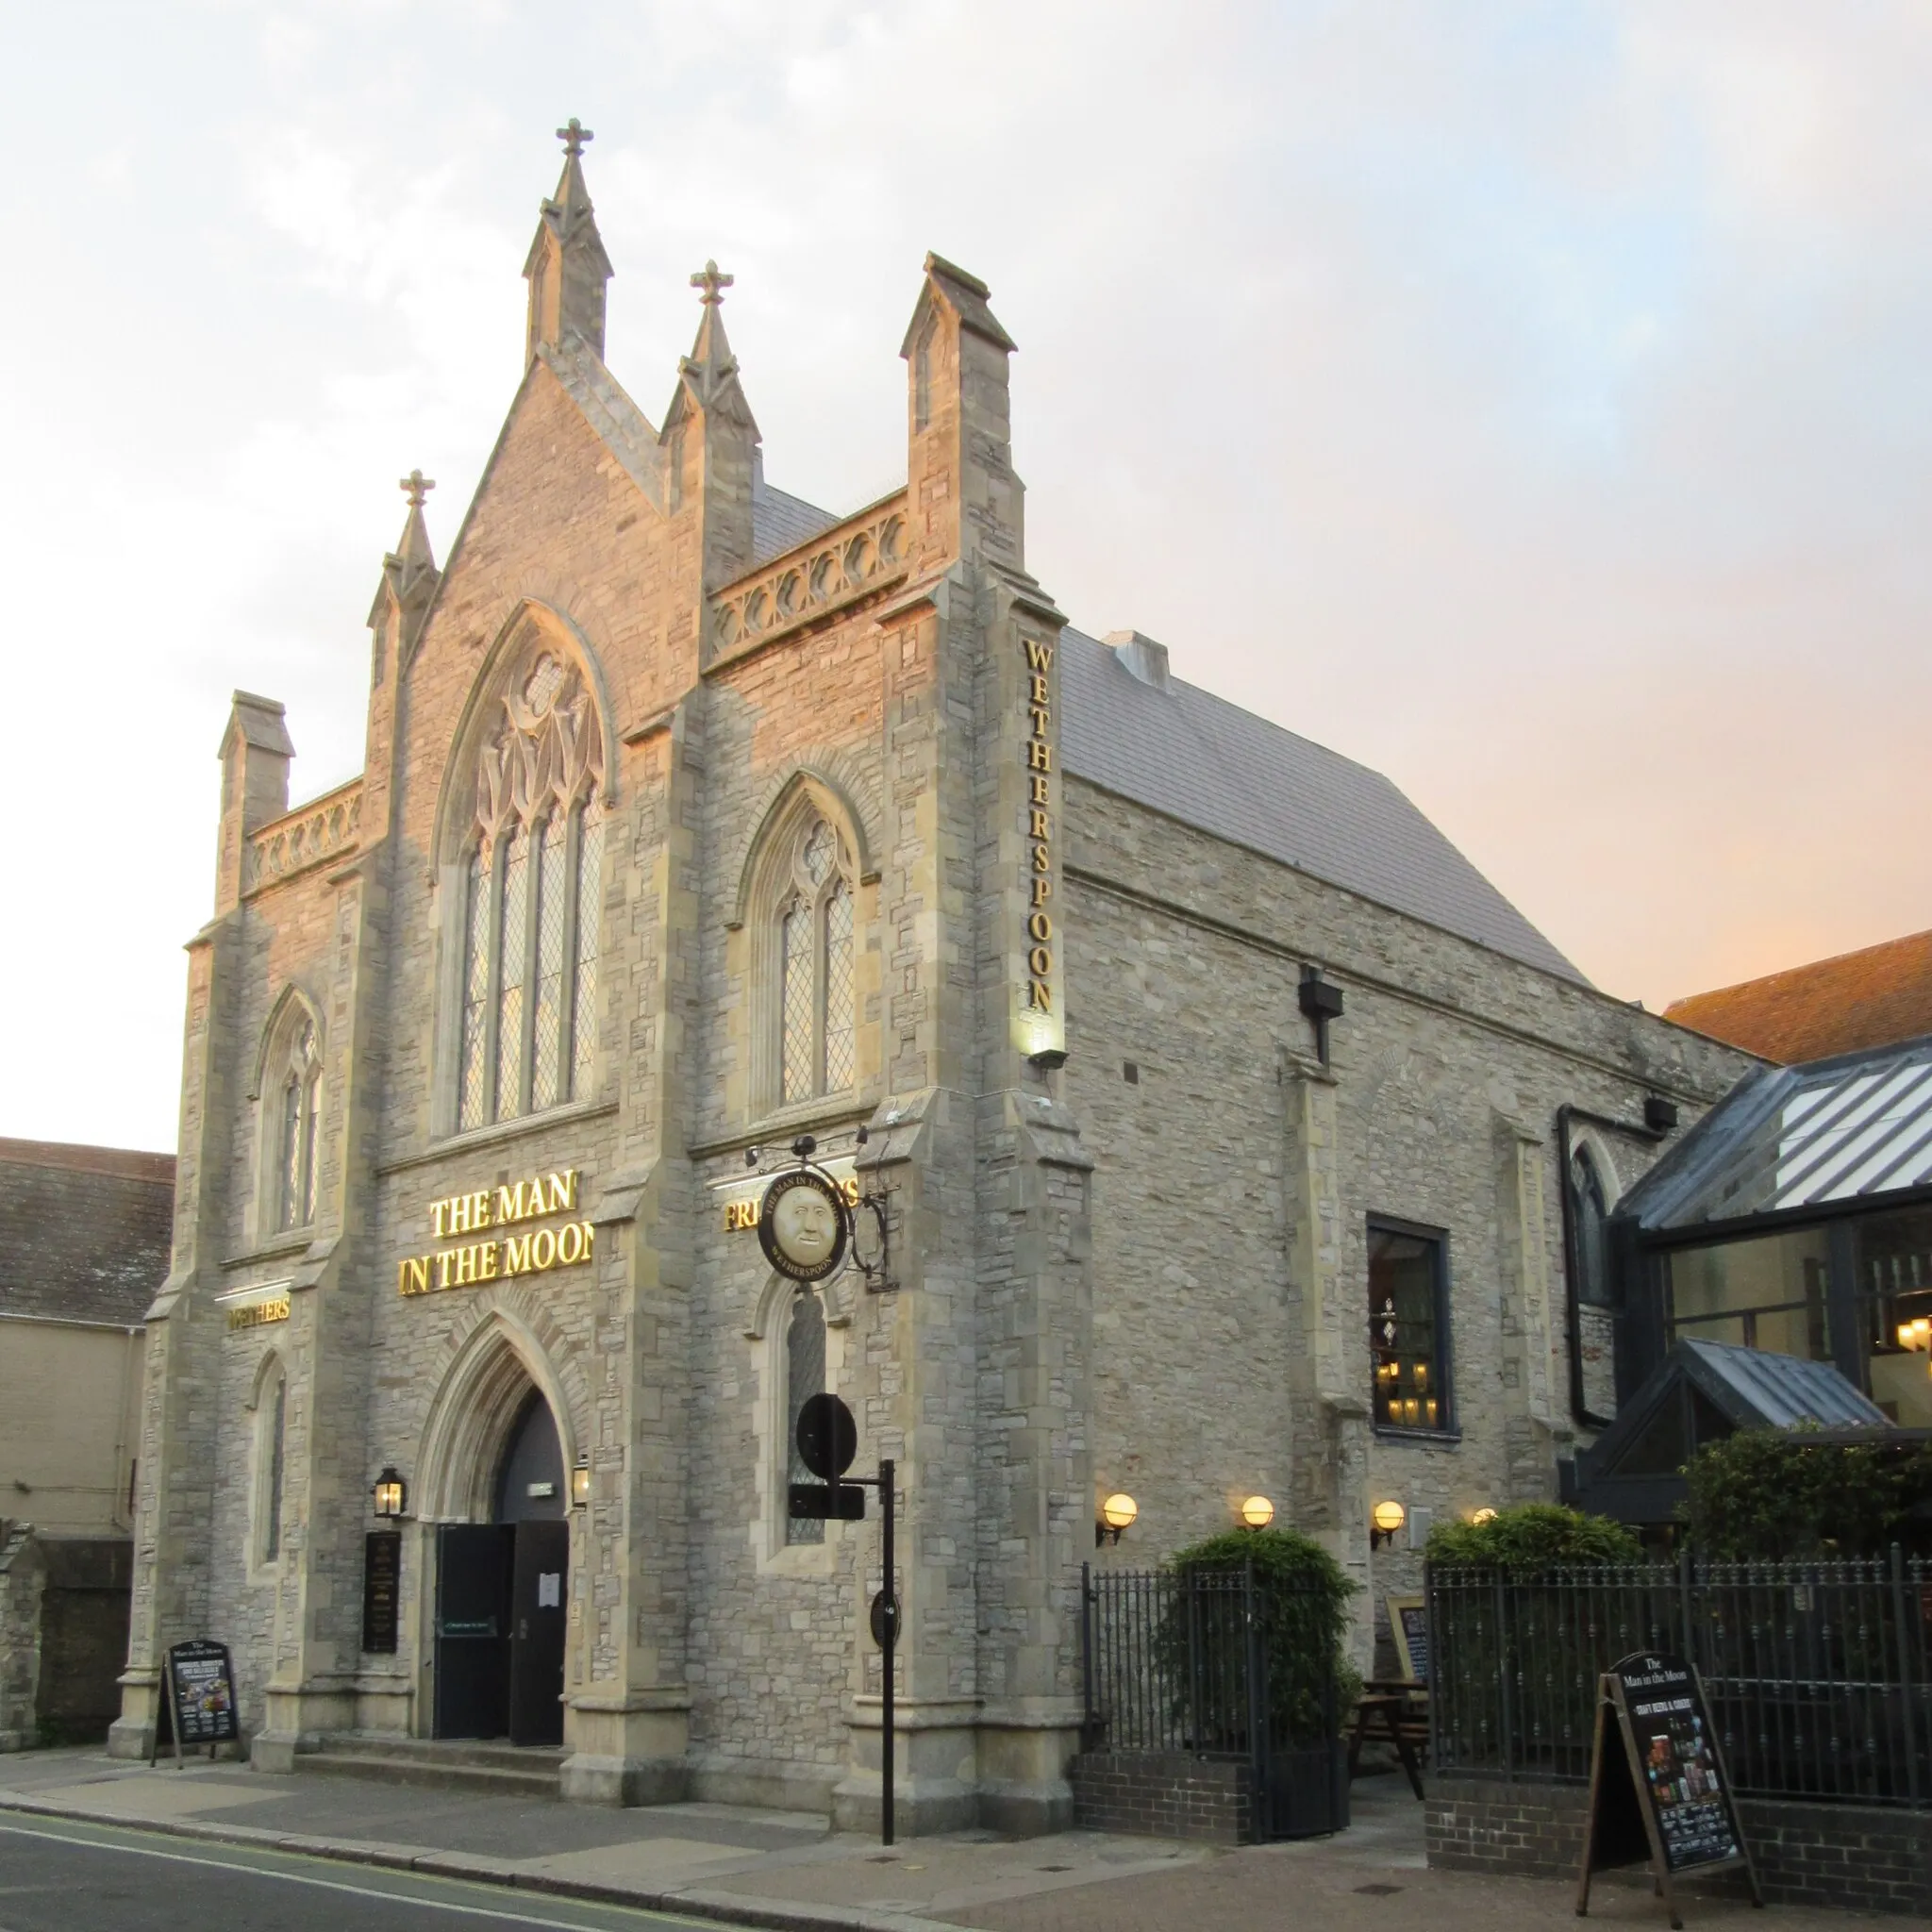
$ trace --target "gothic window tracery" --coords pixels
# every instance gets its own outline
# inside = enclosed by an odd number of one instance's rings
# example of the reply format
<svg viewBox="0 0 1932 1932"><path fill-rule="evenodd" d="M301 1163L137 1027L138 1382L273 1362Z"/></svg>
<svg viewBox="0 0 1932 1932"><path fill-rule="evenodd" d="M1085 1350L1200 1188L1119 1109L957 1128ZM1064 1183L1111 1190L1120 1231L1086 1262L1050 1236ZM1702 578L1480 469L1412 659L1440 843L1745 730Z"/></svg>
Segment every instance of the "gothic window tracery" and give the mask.
<svg viewBox="0 0 1932 1932"><path fill-rule="evenodd" d="M807 818L794 835L787 888L778 909L780 986L778 1002L780 1101L790 1103L849 1090L855 1079L854 909L850 854L830 823L815 814Z"/></svg>
<svg viewBox="0 0 1932 1932"><path fill-rule="evenodd" d="M461 1131L583 1098L591 1075L604 826L602 750L596 709L579 674L551 652L540 650L501 699L502 716L477 755L476 801L467 851L457 1124Z"/></svg>

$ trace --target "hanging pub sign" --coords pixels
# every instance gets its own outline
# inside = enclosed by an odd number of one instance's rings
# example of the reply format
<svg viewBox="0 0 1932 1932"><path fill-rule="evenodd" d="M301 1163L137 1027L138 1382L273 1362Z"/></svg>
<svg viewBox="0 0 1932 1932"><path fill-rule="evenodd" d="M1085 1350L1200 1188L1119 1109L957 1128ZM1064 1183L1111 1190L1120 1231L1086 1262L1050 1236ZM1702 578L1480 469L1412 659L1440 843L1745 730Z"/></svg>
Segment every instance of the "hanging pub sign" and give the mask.
<svg viewBox="0 0 1932 1932"><path fill-rule="evenodd" d="M830 1277L843 1264L850 1240L849 1212L842 1191L835 1180L813 1166L782 1172L765 1191L758 1213L758 1235L764 1255L775 1272L800 1283L812 1283Z"/></svg>
<svg viewBox="0 0 1932 1932"><path fill-rule="evenodd" d="M1589 1815L1579 1879L1576 1915L1586 1915L1591 1876L1597 1871L1647 1861L1674 1929L1683 1926L1672 1881L1678 1875L1743 1868L1756 1904L1761 1904L1757 1876L1740 1831L1729 1781L1700 1677L1693 1665L1670 1655L1645 1652L1625 1657L1600 1677L1592 1757Z"/></svg>
<svg viewBox="0 0 1932 1932"><path fill-rule="evenodd" d="M148 1761L152 1767L164 1744L172 1744L178 1766L185 1763L185 1747L208 1744L211 1759L219 1742L239 1739L232 1662L227 1646L211 1641L196 1640L170 1646L164 1659L159 1707Z"/></svg>

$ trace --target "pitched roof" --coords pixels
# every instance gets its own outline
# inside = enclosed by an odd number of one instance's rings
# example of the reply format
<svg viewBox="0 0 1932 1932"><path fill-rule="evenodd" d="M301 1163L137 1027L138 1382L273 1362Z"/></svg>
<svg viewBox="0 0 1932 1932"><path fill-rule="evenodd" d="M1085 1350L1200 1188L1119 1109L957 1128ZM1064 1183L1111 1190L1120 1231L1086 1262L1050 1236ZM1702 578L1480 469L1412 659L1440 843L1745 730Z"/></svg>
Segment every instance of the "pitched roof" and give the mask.
<svg viewBox="0 0 1932 1932"><path fill-rule="evenodd" d="M1687 1378L1703 1389L1739 1427L1801 1428L1892 1427L1891 1420L1831 1364L1701 1338L1686 1338L1675 1343Z"/></svg>
<svg viewBox="0 0 1932 1932"><path fill-rule="evenodd" d="M1685 1228L1758 1214L1875 1197L1932 1184L1932 1038L1808 1064L1754 1069L1623 1196L1617 1211L1647 1229Z"/></svg>
<svg viewBox="0 0 1932 1932"><path fill-rule="evenodd" d="M1160 688L1128 671L1114 649L1069 627L1061 640L1061 758L1066 769L1096 785L1359 895L1575 983L1588 984L1582 974L1510 904L1388 778L1203 690L1168 677Z"/></svg>
<svg viewBox="0 0 1932 1932"><path fill-rule="evenodd" d="M750 568L756 570L799 543L803 543L840 522L839 518L765 482L761 463L754 471L752 500L753 534L753 560Z"/></svg>
<svg viewBox="0 0 1932 1932"><path fill-rule="evenodd" d="M173 1225L175 1156L0 1138L0 1314L139 1326L168 1272Z"/></svg>
<svg viewBox="0 0 1932 1932"><path fill-rule="evenodd" d="M1728 987L1685 997L1666 1008L1665 1018L1781 1063L1808 1061L1932 1034L1932 931L1925 931Z"/></svg>

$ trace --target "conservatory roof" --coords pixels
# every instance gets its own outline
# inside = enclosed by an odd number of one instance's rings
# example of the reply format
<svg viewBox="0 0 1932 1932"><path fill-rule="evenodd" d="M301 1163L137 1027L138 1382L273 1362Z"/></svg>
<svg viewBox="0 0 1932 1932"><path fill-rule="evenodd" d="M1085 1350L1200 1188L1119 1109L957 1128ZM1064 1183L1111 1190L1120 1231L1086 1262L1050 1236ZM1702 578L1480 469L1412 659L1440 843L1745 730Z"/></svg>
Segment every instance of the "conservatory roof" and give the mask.
<svg viewBox="0 0 1932 1932"><path fill-rule="evenodd" d="M1747 1077L1630 1191L1619 1208L1646 1230L1680 1229L1774 1212L1849 1205L1932 1184L1932 1036L1803 1065L1758 1070Z"/></svg>

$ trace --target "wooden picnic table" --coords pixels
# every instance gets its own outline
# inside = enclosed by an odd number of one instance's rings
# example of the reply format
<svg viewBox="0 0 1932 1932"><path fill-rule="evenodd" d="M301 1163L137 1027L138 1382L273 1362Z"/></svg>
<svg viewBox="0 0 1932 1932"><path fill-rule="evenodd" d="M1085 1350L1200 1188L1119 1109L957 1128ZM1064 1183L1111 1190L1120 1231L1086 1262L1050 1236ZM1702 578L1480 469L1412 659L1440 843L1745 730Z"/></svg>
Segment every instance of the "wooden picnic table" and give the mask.
<svg viewBox="0 0 1932 1932"><path fill-rule="evenodd" d="M1350 1742L1348 1767L1351 1779L1357 1775L1361 1746L1370 1740L1392 1743L1418 1801L1424 1797L1424 1790L1416 1744L1426 1740L1426 1723L1414 1715L1411 1707L1418 1699L1426 1697L1425 1686L1407 1680L1366 1680L1356 1708L1355 1722Z"/></svg>

